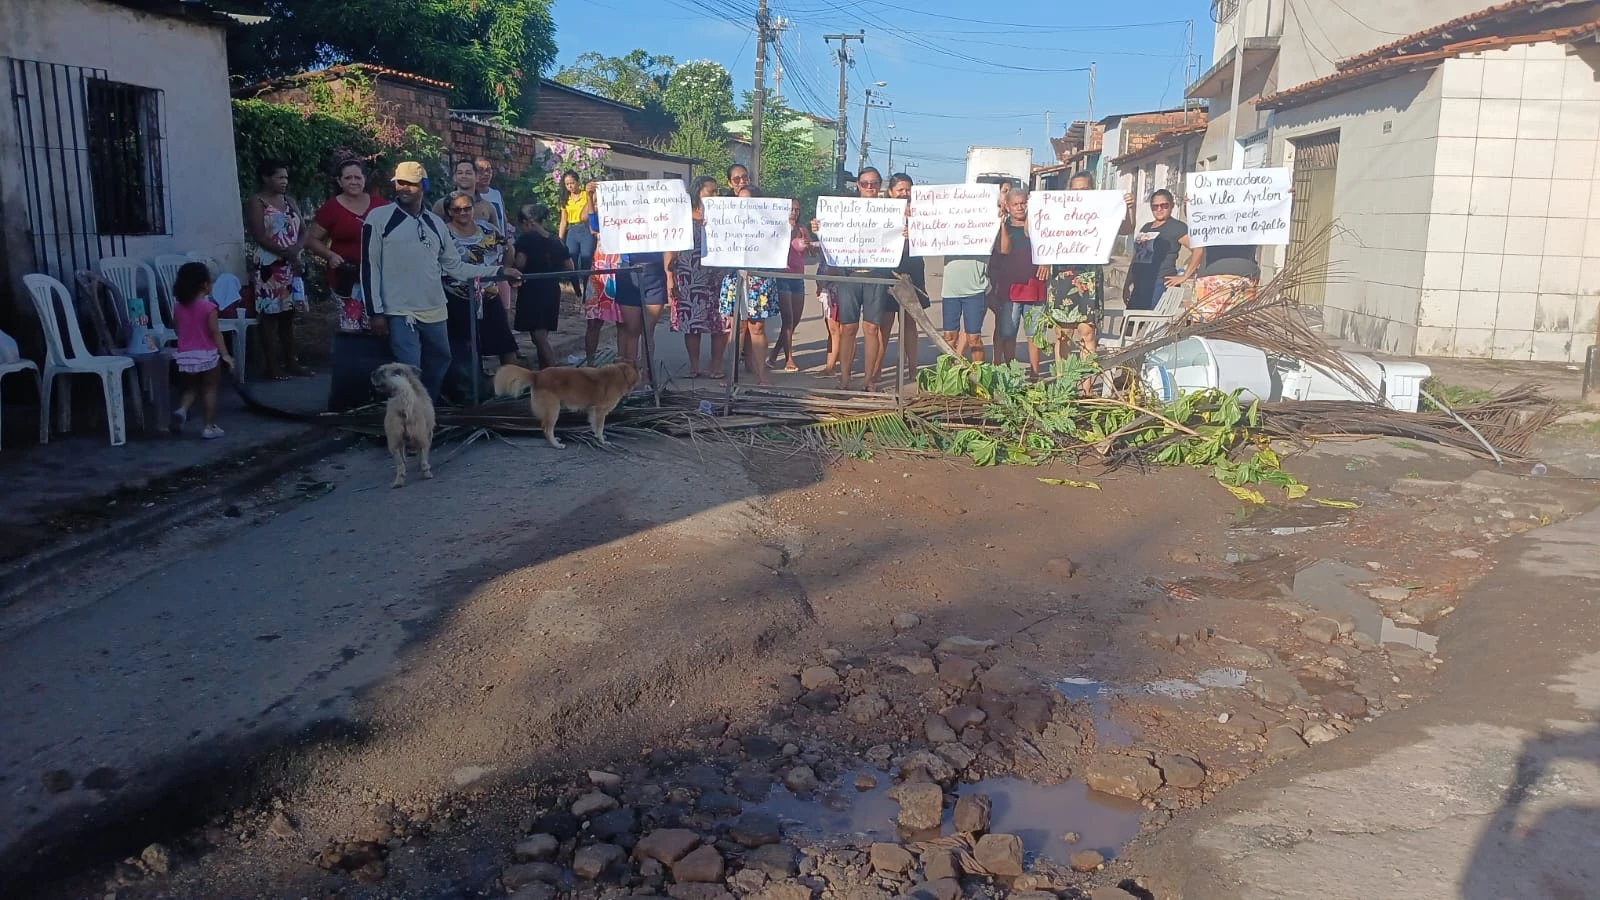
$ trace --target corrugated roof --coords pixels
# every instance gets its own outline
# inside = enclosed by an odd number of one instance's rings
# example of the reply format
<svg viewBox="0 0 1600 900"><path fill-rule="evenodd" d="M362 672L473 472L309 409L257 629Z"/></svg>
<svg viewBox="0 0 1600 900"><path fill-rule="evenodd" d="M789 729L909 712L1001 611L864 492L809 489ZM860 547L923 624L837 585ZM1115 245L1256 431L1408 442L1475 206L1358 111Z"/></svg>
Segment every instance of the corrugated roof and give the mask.
<svg viewBox="0 0 1600 900"><path fill-rule="evenodd" d="M1256 104L1257 108L1266 110L1289 108L1364 85L1434 65L1444 60L1470 53L1487 51L1525 44L1551 42L1566 42L1580 39L1600 32L1600 19L1586 23L1521 34L1484 36L1448 45L1435 50L1389 57L1363 65L1343 69L1330 75L1264 97Z"/></svg>
<svg viewBox="0 0 1600 900"><path fill-rule="evenodd" d="M1536 13L1580 3L1592 3L1594 0L1509 0L1420 31L1344 60L1339 64L1340 68L1359 68L1383 58L1398 55L1412 45L1446 37L1450 32L1487 24L1508 14Z"/></svg>
<svg viewBox="0 0 1600 900"><path fill-rule="evenodd" d="M253 96L263 92L313 82L325 81L351 74L362 74L415 84L450 92L455 87L451 83L367 63L355 63L313 70L258 83L237 89L233 92L234 96Z"/></svg>

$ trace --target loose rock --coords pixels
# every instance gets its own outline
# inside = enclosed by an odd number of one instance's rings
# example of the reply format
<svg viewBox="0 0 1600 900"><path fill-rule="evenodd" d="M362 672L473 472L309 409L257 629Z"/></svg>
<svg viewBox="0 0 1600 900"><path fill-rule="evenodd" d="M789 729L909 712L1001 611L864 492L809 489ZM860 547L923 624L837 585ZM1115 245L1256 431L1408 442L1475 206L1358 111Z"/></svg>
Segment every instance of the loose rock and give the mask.
<svg viewBox="0 0 1600 900"><path fill-rule="evenodd" d="M869 862L875 872L898 875L907 872L913 864L914 858L910 852L898 844L886 843L873 843L869 850Z"/></svg>
<svg viewBox="0 0 1600 900"><path fill-rule="evenodd" d="M946 721L941 715L928 715L924 721L924 730L929 743L936 745L957 741L959 735Z"/></svg>
<svg viewBox="0 0 1600 900"><path fill-rule="evenodd" d="M1038 685L1038 680L1022 669L1011 665L996 665L983 673L980 678L983 689L1005 696L1024 694Z"/></svg>
<svg viewBox="0 0 1600 900"><path fill-rule="evenodd" d="M616 799L600 791L595 791L584 795L574 802L570 811L579 818L586 818L618 808L619 804Z"/></svg>
<svg viewBox="0 0 1600 900"><path fill-rule="evenodd" d="M910 780L925 778L933 782L944 783L950 781L956 774L955 769L942 757L926 751L916 751L902 759L899 770L903 779Z"/></svg>
<svg viewBox="0 0 1600 900"><path fill-rule="evenodd" d="M937 646L937 653L969 657L978 657L997 646L996 642L989 640L977 640L969 637L957 635L947 638Z"/></svg>
<svg viewBox="0 0 1600 900"><path fill-rule="evenodd" d="M1313 746L1334 740L1339 736L1339 732L1324 724L1318 723L1309 726L1305 729L1302 737L1306 744Z"/></svg>
<svg viewBox="0 0 1600 900"><path fill-rule="evenodd" d="M637 860L653 859L667 866L671 866L701 844L701 838L696 832L685 829L658 829L647 834L635 845L632 856Z"/></svg>
<svg viewBox="0 0 1600 900"><path fill-rule="evenodd" d="M938 673L941 681L954 687L964 690L971 687L975 682L980 668L977 663L964 657L956 656L948 656L941 659L938 668Z"/></svg>
<svg viewBox="0 0 1600 900"><path fill-rule="evenodd" d="M888 797L898 803L900 808L897 820L900 825L910 830L924 830L940 828L943 812L943 792L939 785L926 782L909 782L897 786L888 792Z"/></svg>
<svg viewBox="0 0 1600 900"><path fill-rule="evenodd" d="M778 843L781 838L781 826L777 817L760 813L746 813L733 825L729 832L729 837L739 844L748 848L753 848Z"/></svg>
<svg viewBox="0 0 1600 900"><path fill-rule="evenodd" d="M724 860L714 847L702 846L686 855L672 866L673 877L677 882L698 883L715 883L723 880L724 870Z"/></svg>
<svg viewBox="0 0 1600 900"><path fill-rule="evenodd" d="M738 871L728 878L728 884L741 894L749 894L757 892L765 886L768 880L767 875L759 869L753 868L746 868Z"/></svg>
<svg viewBox="0 0 1600 900"><path fill-rule="evenodd" d="M937 755L946 761L958 773L964 771L971 766L977 755L975 751L960 742L940 745L936 750Z"/></svg>
<svg viewBox="0 0 1600 900"><path fill-rule="evenodd" d="M896 631L904 632L913 630L917 628L921 625L921 620L919 616L913 613L905 612L896 615L892 621L892 625Z"/></svg>
<svg viewBox="0 0 1600 900"><path fill-rule="evenodd" d="M622 807L598 815L590 820L590 832L599 839L608 841L620 836L633 833L637 827L637 814L632 807Z"/></svg>
<svg viewBox="0 0 1600 900"><path fill-rule="evenodd" d="M1075 872L1084 873L1096 871L1105 864L1105 858L1100 852L1092 850L1086 850L1071 854L1069 858L1069 865Z"/></svg>
<svg viewBox="0 0 1600 900"><path fill-rule="evenodd" d="M809 766L799 765L791 769L784 777L784 782L790 791L801 796L807 796L815 792L819 786L819 781L815 773Z"/></svg>
<svg viewBox="0 0 1600 900"><path fill-rule="evenodd" d="M953 875L936 879L931 878L921 884L916 885L912 888L910 896L919 900L958 900L962 895L962 889L957 876Z"/></svg>
<svg viewBox="0 0 1600 900"><path fill-rule="evenodd" d="M811 889L803 885L789 884L772 884L753 896L751 900L811 900L813 893Z"/></svg>
<svg viewBox="0 0 1600 900"><path fill-rule="evenodd" d="M992 810L992 803L989 796L978 794L961 797L957 800L953 815L953 822L956 832L963 834L980 834L988 831L991 822Z"/></svg>
<svg viewBox="0 0 1600 900"><path fill-rule="evenodd" d="M745 854L745 865L760 869L770 878L775 880L793 877L798 869L794 849L782 844L774 843L756 847Z"/></svg>
<svg viewBox="0 0 1600 900"><path fill-rule="evenodd" d="M1340 636L1340 623L1332 618L1319 616L1311 619L1302 624L1300 629L1303 635L1314 641L1325 644L1330 644Z"/></svg>
<svg viewBox="0 0 1600 900"><path fill-rule="evenodd" d="M1274 762L1297 754L1307 749L1307 745L1295 728L1288 724L1280 724L1268 730L1267 737L1267 744L1263 752L1268 762Z"/></svg>
<svg viewBox="0 0 1600 900"><path fill-rule="evenodd" d="M516 844L514 848L514 856L519 862L538 861L547 861L554 858L559 848L559 842L553 835L543 834L532 835Z"/></svg>
<svg viewBox="0 0 1600 900"><path fill-rule="evenodd" d="M614 773L598 770L590 770L587 774L591 784L605 791L613 792L621 788L623 781L622 776Z"/></svg>
<svg viewBox="0 0 1600 900"><path fill-rule="evenodd" d="M807 691L814 691L825 690L838 687L842 682L837 671L830 667L824 666L814 666L803 670L800 677L801 684Z"/></svg>
<svg viewBox="0 0 1600 900"><path fill-rule="evenodd" d="M987 718L987 714L981 709L965 705L955 705L943 713L944 718L951 728L958 732L963 731L970 727L982 724Z"/></svg>
<svg viewBox="0 0 1600 900"><path fill-rule="evenodd" d="M1109 754L1097 754L1090 762L1084 773L1084 781L1090 789L1115 796L1138 800L1160 788L1163 782L1163 775L1144 758Z"/></svg>
<svg viewBox="0 0 1600 900"><path fill-rule="evenodd" d="M926 657L914 655L898 655L890 658L890 663L913 675L920 676L931 676L935 674L936 670L933 660Z"/></svg>
<svg viewBox="0 0 1600 900"><path fill-rule="evenodd" d="M1074 561L1066 557L1057 557L1049 560L1044 564L1043 569L1046 574L1063 579L1070 579L1076 573L1078 566Z"/></svg>
<svg viewBox="0 0 1600 900"><path fill-rule="evenodd" d="M1167 784L1179 789L1197 789L1203 785L1205 778L1205 770L1198 762L1190 758L1178 755L1170 755L1159 758L1157 764Z"/></svg>
<svg viewBox="0 0 1600 900"><path fill-rule="evenodd" d="M989 874L998 877L1011 877L1020 876L1023 872L1024 848L1021 840L1017 835L1003 834L986 834L978 840L973 855L980 866Z"/></svg>
<svg viewBox="0 0 1600 900"><path fill-rule="evenodd" d="M1258 669L1269 668L1276 664L1276 660L1271 654L1258 648L1243 644L1219 643L1216 648L1221 661L1247 669Z"/></svg>
<svg viewBox="0 0 1600 900"><path fill-rule="evenodd" d="M1168 552L1168 558L1173 562L1186 565L1198 565L1201 561L1201 557L1199 553L1194 550L1187 548L1174 548Z"/></svg>
<svg viewBox="0 0 1600 900"><path fill-rule="evenodd" d="M621 847L610 844L594 844L580 848L574 855L572 866L575 875L586 880L598 880L610 869L623 861L625 854Z"/></svg>
<svg viewBox="0 0 1600 900"><path fill-rule="evenodd" d="M1410 590L1404 587L1396 586L1382 586L1370 589L1367 593L1370 598L1381 603L1400 603L1406 600L1410 595Z"/></svg>
<svg viewBox="0 0 1600 900"><path fill-rule="evenodd" d="M510 866L502 871L501 880L504 887L508 890L515 891L536 883L555 884L561 881L563 872L559 867L547 862L529 862Z"/></svg>
<svg viewBox="0 0 1600 900"><path fill-rule="evenodd" d="M1324 710L1331 715L1339 716L1352 720L1364 717L1367 713L1368 705L1366 699L1358 694L1348 691L1336 691L1325 695L1321 699L1321 704Z"/></svg>
<svg viewBox="0 0 1600 900"><path fill-rule="evenodd" d="M924 879L930 882L942 880L954 880L959 878L960 873L956 861L955 855L952 851L941 848L930 848L922 853L921 858ZM959 894L959 885L956 892Z"/></svg>
<svg viewBox="0 0 1600 900"><path fill-rule="evenodd" d="M43 785L47 793L52 794L63 793L72 789L75 783L74 777L66 769L55 769L44 772L41 777Z"/></svg>
<svg viewBox="0 0 1600 900"><path fill-rule="evenodd" d="M854 698L846 705L845 715L853 722L864 725L875 722L890 711L890 704L882 695L874 693L866 693Z"/></svg>
<svg viewBox="0 0 1600 900"><path fill-rule="evenodd" d="M148 871L159 876L168 874L171 867L171 855L169 849L159 843L153 843L144 848L140 856L140 861Z"/></svg>

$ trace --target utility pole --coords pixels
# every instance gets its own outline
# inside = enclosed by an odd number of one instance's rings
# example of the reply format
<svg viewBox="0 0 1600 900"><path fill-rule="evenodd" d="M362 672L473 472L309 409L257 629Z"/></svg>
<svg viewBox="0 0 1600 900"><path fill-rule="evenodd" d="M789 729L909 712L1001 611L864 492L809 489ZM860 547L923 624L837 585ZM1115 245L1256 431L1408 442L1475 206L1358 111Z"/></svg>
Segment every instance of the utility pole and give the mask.
<svg viewBox="0 0 1600 900"><path fill-rule="evenodd" d="M836 40L840 44L837 54L839 69L839 106L835 160L835 189L842 192L844 185L844 171L847 135L847 94L846 71L849 64L848 41L864 42L864 30L856 34L838 34L824 35L825 44Z"/></svg>
<svg viewBox="0 0 1600 900"><path fill-rule="evenodd" d="M769 30L774 45L775 61L774 83L773 94L775 103L781 103L782 97L781 91L784 73L781 44L783 34L792 24L790 20L780 16L772 21Z"/></svg>
<svg viewBox="0 0 1600 900"><path fill-rule="evenodd" d="M891 175L894 174L894 145L897 143L906 143L909 139L903 137L891 136L889 140L890 145L888 159L888 167Z"/></svg>
<svg viewBox="0 0 1600 900"><path fill-rule="evenodd" d="M1085 150L1089 146L1094 118L1094 99L1096 83L1096 63L1092 62L1089 68L1087 121L1089 126L1085 136Z"/></svg>
<svg viewBox="0 0 1600 900"><path fill-rule="evenodd" d="M892 104L886 102L872 103L872 88L867 88L865 92L859 149L858 175L861 169L866 167L869 146L868 133L868 111L872 108L888 109Z"/></svg>
<svg viewBox="0 0 1600 900"><path fill-rule="evenodd" d="M1049 141L1051 140L1052 136L1051 122L1052 110L1046 110L1044 117L1045 121L1046 143L1047 148L1050 147Z"/></svg>
<svg viewBox="0 0 1600 900"><path fill-rule="evenodd" d="M1192 102L1187 96L1188 85L1192 84L1191 66L1193 58L1194 21L1190 19L1187 24L1186 31L1186 47L1184 61L1184 75L1185 93L1183 123L1188 126Z"/></svg>
<svg viewBox="0 0 1600 900"><path fill-rule="evenodd" d="M769 38L768 23L768 0L759 0L756 25L757 29L757 46L755 66L751 133L752 157L749 171L752 185L760 185L762 173L762 122L766 99L765 76L766 49Z"/></svg>

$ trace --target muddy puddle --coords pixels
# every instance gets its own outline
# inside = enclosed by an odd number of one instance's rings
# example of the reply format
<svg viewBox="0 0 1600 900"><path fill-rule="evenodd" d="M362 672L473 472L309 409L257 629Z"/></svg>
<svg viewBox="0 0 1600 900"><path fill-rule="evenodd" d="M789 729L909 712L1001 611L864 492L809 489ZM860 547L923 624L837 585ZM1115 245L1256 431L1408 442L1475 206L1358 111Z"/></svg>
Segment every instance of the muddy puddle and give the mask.
<svg viewBox="0 0 1600 900"><path fill-rule="evenodd" d="M1047 860L1065 865L1071 853L1092 848L1111 859L1138 834L1143 807L1138 803L1091 791L1081 782L1072 780L1056 785L1041 785L1018 778L996 777L960 786L954 796L987 795L992 803L991 832L1013 834L1021 837L1028 862ZM898 804L887 795L894 783L889 774L868 768L846 774L812 799L805 799L781 788L754 810L778 817L794 830L816 839L848 835L887 842L929 840L940 834L909 832L896 826ZM947 807L940 835L952 834L952 810ZM1076 834L1077 840L1069 845L1064 837Z"/></svg>
<svg viewBox="0 0 1600 900"><path fill-rule="evenodd" d="M1438 651L1438 636L1420 629L1401 625L1387 615L1380 604L1365 592L1378 581L1373 572L1336 560L1304 559L1287 556L1275 556L1238 566L1236 578L1199 578L1184 582L1184 586L1201 593L1260 601L1294 599L1330 617L1348 617L1354 624L1354 631L1363 633L1381 644L1408 647L1430 653Z"/></svg>

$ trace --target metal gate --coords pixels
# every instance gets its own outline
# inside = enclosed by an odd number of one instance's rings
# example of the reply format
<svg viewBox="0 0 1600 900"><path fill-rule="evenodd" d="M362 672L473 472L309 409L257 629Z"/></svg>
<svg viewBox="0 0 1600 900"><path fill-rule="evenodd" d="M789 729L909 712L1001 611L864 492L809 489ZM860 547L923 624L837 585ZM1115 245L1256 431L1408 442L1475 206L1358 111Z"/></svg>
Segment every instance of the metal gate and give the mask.
<svg viewBox="0 0 1600 900"><path fill-rule="evenodd" d="M1325 272L1329 257L1328 228L1333 221L1334 199L1339 146L1339 132L1330 132L1295 142L1293 181L1294 193L1291 215L1291 236L1289 250L1291 258L1302 259L1307 270L1318 273ZM1291 297L1296 303L1321 307L1325 301L1326 277L1319 274L1292 287Z"/></svg>
<svg viewBox="0 0 1600 900"><path fill-rule="evenodd" d="M91 136L88 125L89 87L92 82L107 83L107 70L9 58L11 92L18 133L33 254L33 268L70 285L76 271L91 268L101 257L126 255L126 237L100 233L96 220Z"/></svg>

